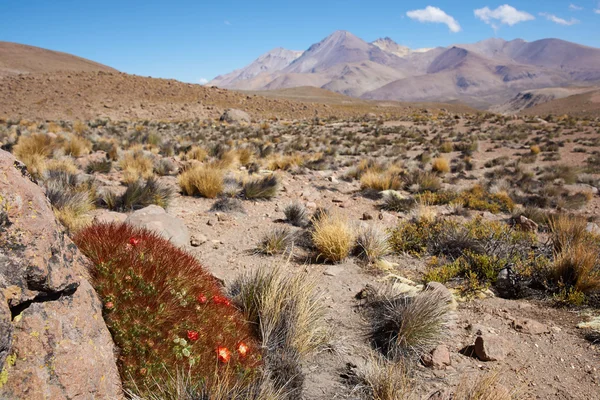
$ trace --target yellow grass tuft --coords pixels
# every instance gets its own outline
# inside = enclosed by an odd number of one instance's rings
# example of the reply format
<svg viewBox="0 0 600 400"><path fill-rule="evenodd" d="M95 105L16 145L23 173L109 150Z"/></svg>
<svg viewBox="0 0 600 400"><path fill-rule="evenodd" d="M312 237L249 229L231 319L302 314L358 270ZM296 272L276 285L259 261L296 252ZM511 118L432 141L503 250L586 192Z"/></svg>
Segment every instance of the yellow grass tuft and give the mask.
<svg viewBox="0 0 600 400"><path fill-rule="evenodd" d="M123 181L126 183L130 183L138 181L140 179L147 179L153 177L153 160L144 154L142 150L136 150L138 149L127 152L118 163L123 172Z"/></svg>
<svg viewBox="0 0 600 400"><path fill-rule="evenodd" d="M531 153L534 155L536 155L540 153L541 151L541 149L539 145L532 145L530 148Z"/></svg>
<svg viewBox="0 0 600 400"><path fill-rule="evenodd" d="M178 179L178 182L184 194L191 196L199 196L209 198L215 198L224 190L224 173L222 169L204 165L198 165L189 169L181 174Z"/></svg>
<svg viewBox="0 0 600 400"><path fill-rule="evenodd" d="M441 158L435 158L432 162L432 170L439 173L446 173L450 172L450 164L448 160L440 157Z"/></svg>
<svg viewBox="0 0 600 400"><path fill-rule="evenodd" d="M380 172L372 171L367 171L362 175L360 179L361 189L363 190L370 189L379 191L392 190L399 190L402 186L402 182L399 175L391 171Z"/></svg>
<svg viewBox="0 0 600 400"><path fill-rule="evenodd" d="M47 158L51 156L55 146L53 138L46 134L37 133L30 135L21 137L15 147L13 152L16 158L23 162L27 167L30 174L38 179L45 171Z"/></svg>
<svg viewBox="0 0 600 400"><path fill-rule="evenodd" d="M318 220L314 221L312 236L313 243L319 252L319 257L331 262L338 262L343 260L348 256L354 245L355 234L345 219L338 215L326 216Z"/></svg>

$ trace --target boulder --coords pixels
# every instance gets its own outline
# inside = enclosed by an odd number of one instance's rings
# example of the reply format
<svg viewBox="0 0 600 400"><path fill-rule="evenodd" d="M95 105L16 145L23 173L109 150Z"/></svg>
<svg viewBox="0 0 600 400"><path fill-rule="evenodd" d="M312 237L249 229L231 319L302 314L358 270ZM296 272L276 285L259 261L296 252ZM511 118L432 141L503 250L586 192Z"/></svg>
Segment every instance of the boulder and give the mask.
<svg viewBox="0 0 600 400"><path fill-rule="evenodd" d="M50 205L41 188L31 181L19 163L9 153L0 150L0 364L3 372L0 382L0 399L80 399L103 398L117 399L123 397L115 359L115 349L109 332L103 320L101 301L87 279L86 265L89 261L82 255L57 222Z"/></svg>
<svg viewBox="0 0 600 400"><path fill-rule="evenodd" d="M93 223L120 223L124 222L127 218L127 214L111 211L104 210L93 217Z"/></svg>
<svg viewBox="0 0 600 400"><path fill-rule="evenodd" d="M483 334L485 335L478 336L475 341L475 355L482 361L500 361L506 358L508 351L508 342L500 337Z"/></svg>
<svg viewBox="0 0 600 400"><path fill-rule="evenodd" d="M228 109L220 116L220 121L224 121L228 123L250 123L251 121L249 114L241 110L235 109Z"/></svg>
<svg viewBox="0 0 600 400"><path fill-rule="evenodd" d="M522 215L518 216L520 217L515 218L515 223L517 227L518 228L523 231L528 232L537 232L538 228L538 224L533 221L530 219Z"/></svg>
<svg viewBox="0 0 600 400"><path fill-rule="evenodd" d="M422 359L424 365L430 367L434 369L445 369L446 367L451 365L450 353L448 347L444 345L439 345L431 351L431 353L424 355Z"/></svg>
<svg viewBox="0 0 600 400"><path fill-rule="evenodd" d="M145 228L158 234L170 241L175 245L181 247L185 247L190 244L190 235L186 226L183 221L171 215L167 214L165 210L161 207L155 204L133 212L124 222L137 227Z"/></svg>

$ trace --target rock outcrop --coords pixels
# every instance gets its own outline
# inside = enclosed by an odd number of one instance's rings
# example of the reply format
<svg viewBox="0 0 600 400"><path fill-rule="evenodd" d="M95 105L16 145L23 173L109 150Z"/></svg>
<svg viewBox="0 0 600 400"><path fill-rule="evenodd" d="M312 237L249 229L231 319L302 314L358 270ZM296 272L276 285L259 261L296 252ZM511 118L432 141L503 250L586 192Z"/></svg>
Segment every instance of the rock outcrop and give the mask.
<svg viewBox="0 0 600 400"><path fill-rule="evenodd" d="M51 207L42 190L25 175L21 164L8 153L0 150L0 365L2 369L0 376L0 399L117 399L122 397L112 339L102 317L102 304L87 278L86 259L66 235L55 219Z"/></svg>
<svg viewBox="0 0 600 400"><path fill-rule="evenodd" d="M155 205L151 205L134 212L124 221L133 226L148 229L160 235L171 242L175 245L181 247L185 247L190 244L190 234L184 222L176 217L166 213L162 207Z"/></svg>

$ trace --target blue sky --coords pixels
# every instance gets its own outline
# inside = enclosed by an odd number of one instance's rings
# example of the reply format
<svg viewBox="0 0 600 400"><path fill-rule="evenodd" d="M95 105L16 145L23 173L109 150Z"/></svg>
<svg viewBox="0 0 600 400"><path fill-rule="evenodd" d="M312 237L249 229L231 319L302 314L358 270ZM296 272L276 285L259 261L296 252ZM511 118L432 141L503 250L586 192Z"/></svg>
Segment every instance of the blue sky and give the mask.
<svg viewBox="0 0 600 400"><path fill-rule="evenodd" d="M0 0L0 41L18 42L70 53L106 64L124 72L145 76L171 78L195 83L246 65L261 54L275 47L304 50L336 30L347 30L368 41L387 36L412 48L443 46L459 43L469 43L496 36L506 39L522 38L529 41L550 37L558 38L600 48L600 4L597 0L532 2L528 1L491 2L486 0L440 1L417 2L346 0L260 1L256 2L227 0L213 1L104 0L100 1L78 0Z"/></svg>

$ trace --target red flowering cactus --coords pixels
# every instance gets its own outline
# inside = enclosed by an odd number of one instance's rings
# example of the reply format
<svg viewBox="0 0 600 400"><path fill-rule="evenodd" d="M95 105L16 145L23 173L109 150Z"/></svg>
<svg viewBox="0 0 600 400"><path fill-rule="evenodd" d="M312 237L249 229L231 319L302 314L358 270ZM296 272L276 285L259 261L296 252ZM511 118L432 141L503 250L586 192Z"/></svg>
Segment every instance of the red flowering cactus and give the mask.
<svg viewBox="0 0 600 400"><path fill-rule="evenodd" d="M119 360L120 373L127 388L140 387L168 378L168 373L179 368L189 369L191 374L199 379L204 379L208 384L222 374L243 372L243 376L253 376L254 369L260 365L261 355L253 330L240 311L231 306L231 301L222 293L218 281L203 268L195 258L163 238L148 231L125 224L99 224L84 229L75 236L74 241L95 266L90 269L93 284L104 304L104 317L115 342L120 349ZM218 368L219 364L228 364L231 368ZM143 251L131 250L142 245Z"/></svg>

